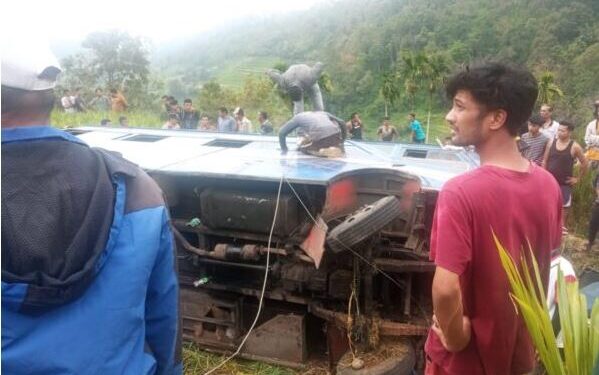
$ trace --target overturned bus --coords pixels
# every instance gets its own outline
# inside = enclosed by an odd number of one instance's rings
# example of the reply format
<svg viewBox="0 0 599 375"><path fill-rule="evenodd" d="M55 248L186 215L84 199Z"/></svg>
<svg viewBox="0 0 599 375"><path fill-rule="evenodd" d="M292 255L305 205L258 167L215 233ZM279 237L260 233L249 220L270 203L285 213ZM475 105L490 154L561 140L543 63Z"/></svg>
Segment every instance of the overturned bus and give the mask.
<svg viewBox="0 0 599 375"><path fill-rule="evenodd" d="M122 128L81 127L69 130L90 145L118 152L147 171L163 189L170 211L177 249L184 339L197 343L201 348L218 352L233 352L242 344L240 356L298 368L315 359L325 361L330 370L345 374L401 374L413 368L419 357L431 314L430 287L433 265L429 260L428 240L437 194L446 179L477 166L477 159L465 150L447 150L436 146L346 141L346 157L334 159L319 158L292 151L282 156L276 137L220 133Z"/></svg>

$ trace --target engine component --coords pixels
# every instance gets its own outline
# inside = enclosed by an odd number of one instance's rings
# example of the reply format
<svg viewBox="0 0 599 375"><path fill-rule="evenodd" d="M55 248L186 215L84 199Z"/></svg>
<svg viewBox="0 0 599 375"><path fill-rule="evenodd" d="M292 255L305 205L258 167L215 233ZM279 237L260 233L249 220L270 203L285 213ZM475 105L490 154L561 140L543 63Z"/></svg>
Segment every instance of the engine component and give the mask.
<svg viewBox="0 0 599 375"><path fill-rule="evenodd" d="M316 292L322 292L326 291L326 272L315 269L313 265L309 265L304 263L286 263L281 268L281 280L284 289L291 292L302 292L306 290L310 290Z"/></svg>
<svg viewBox="0 0 599 375"><path fill-rule="evenodd" d="M275 194L261 193L257 192L222 190L207 188L200 195L201 222L213 229L225 229L266 234L270 231L274 216L275 208L277 201ZM274 234L278 236L286 236L292 233L301 223L299 205L296 199L289 195L282 194L280 198L277 218L274 230Z"/></svg>
<svg viewBox="0 0 599 375"><path fill-rule="evenodd" d="M329 278L328 287L328 294L331 298L340 299L346 300L349 296L351 292L351 285L353 278L352 272L348 270L337 270L330 274Z"/></svg>
<svg viewBox="0 0 599 375"><path fill-rule="evenodd" d="M401 214L400 203L398 199L394 196L388 196L378 200L371 204L367 205L346 218L343 222L330 231L327 237L327 243L333 252L338 253L348 248L352 248L362 243L367 239L381 230Z"/></svg>

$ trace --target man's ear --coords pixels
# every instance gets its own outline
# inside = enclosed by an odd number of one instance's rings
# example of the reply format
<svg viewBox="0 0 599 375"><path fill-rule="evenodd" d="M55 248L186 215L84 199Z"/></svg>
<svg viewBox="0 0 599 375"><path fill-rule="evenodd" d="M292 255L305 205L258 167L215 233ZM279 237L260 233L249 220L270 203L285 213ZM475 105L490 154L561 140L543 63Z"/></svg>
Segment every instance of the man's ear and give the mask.
<svg viewBox="0 0 599 375"><path fill-rule="evenodd" d="M492 130L498 130L502 127L507 125L507 112L503 109L495 109L497 110L490 111L487 115L489 118L490 123L489 124L489 128Z"/></svg>

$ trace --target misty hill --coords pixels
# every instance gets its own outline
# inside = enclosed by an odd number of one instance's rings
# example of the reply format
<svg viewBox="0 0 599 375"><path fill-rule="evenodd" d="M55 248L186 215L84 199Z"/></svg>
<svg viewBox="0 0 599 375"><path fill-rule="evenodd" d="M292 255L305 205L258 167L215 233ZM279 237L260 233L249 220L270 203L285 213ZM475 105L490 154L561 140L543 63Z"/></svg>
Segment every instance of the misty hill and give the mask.
<svg viewBox="0 0 599 375"><path fill-rule="evenodd" d="M437 51L445 53L453 66L483 58L499 59L526 64L538 74L548 70L555 73L557 83L565 92L566 98L560 105L564 112L573 113L589 103L594 96L599 96L599 0L519 0L505 1L483 0L342 0L318 5L307 11L290 14L278 18L248 19L209 34L158 48L153 59L156 67L171 79L181 79L181 83L193 87L213 79L227 85L240 85L249 73L241 69L264 70L279 62L288 63L323 61L335 89L324 97L330 109L344 116L356 108L373 116L382 112L383 101L379 93L383 74L392 71L399 65L404 51ZM404 97L398 106L405 109ZM423 104L425 95L418 102Z"/></svg>

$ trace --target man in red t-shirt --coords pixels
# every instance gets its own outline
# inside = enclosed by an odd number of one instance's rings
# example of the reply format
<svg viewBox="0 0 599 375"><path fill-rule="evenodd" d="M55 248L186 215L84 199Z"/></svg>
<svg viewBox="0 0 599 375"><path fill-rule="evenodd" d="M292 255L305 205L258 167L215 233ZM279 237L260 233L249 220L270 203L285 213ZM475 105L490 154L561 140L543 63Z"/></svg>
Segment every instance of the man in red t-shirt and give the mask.
<svg viewBox="0 0 599 375"><path fill-rule="evenodd" d="M475 375L522 375L534 370L534 352L529 335L509 296L509 285L493 240L493 232L515 259L520 260L523 249L528 253L529 242L538 263L544 283L548 281L551 250L559 247L561 238L561 200L559 187L552 176L545 170L522 157L517 147L516 138L518 130L530 115L537 96L537 82L529 72L516 67L495 63L487 63L482 65L472 66L458 73L447 83L447 95L454 100L452 108L446 117L452 132L452 144L460 146L474 145L481 161L481 167L448 181L439 194L431 236L431 258L436 265L432 291L434 313L433 322L425 347L427 358L426 374Z"/></svg>

